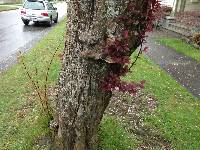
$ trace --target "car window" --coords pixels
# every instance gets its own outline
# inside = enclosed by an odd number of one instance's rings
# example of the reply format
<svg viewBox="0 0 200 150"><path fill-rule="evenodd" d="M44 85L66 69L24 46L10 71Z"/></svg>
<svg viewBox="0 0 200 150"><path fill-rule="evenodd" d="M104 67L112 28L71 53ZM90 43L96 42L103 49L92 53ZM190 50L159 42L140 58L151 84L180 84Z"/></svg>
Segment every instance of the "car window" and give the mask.
<svg viewBox="0 0 200 150"><path fill-rule="evenodd" d="M53 4L49 3L47 5L47 9L50 10L54 10Z"/></svg>
<svg viewBox="0 0 200 150"><path fill-rule="evenodd" d="M40 10L44 10L45 8L44 4L42 3L44 2L34 1L36 2L32 1L28 1L24 4L24 8L27 9Z"/></svg>

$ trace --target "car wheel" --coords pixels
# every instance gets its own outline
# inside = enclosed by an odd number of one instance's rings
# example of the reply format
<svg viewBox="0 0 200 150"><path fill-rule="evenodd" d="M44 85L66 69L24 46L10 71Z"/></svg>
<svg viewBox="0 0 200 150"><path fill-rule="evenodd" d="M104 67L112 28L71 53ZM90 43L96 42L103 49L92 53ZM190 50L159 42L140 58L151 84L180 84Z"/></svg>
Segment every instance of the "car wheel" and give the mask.
<svg viewBox="0 0 200 150"><path fill-rule="evenodd" d="M40 24L39 23L37 20L36 22L34 22L36 26Z"/></svg>
<svg viewBox="0 0 200 150"><path fill-rule="evenodd" d="M57 15L54 21L54 23L57 23L58 21L58 12Z"/></svg>
<svg viewBox="0 0 200 150"><path fill-rule="evenodd" d="M53 23L52 17L51 15L50 20L48 23L48 26L51 27Z"/></svg>
<svg viewBox="0 0 200 150"><path fill-rule="evenodd" d="M25 25L28 26L28 25L30 21L28 20L22 20Z"/></svg>

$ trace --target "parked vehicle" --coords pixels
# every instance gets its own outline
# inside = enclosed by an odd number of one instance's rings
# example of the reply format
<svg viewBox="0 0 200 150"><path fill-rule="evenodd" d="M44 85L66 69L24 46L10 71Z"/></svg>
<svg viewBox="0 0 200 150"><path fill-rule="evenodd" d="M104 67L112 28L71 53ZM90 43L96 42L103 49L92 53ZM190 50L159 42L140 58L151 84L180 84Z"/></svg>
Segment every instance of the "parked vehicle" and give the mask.
<svg viewBox="0 0 200 150"><path fill-rule="evenodd" d="M40 22L47 23L49 27L50 26L54 23L57 23L58 19L58 15L57 8L54 7L53 4L47 1L39 0L26 0L23 5L22 9L21 10L21 18L24 24L27 25L28 25L30 21L32 21L38 23Z"/></svg>

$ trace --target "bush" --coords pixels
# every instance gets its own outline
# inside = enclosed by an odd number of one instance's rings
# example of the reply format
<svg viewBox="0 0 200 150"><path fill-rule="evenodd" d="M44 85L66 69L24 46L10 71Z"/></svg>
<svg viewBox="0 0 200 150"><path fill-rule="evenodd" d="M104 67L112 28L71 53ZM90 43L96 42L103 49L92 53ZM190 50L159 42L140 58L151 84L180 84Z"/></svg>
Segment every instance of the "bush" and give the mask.
<svg viewBox="0 0 200 150"><path fill-rule="evenodd" d="M162 25L162 21L165 17L170 15L172 10L172 7L167 6L163 5L165 6L161 6L158 10L159 11L154 12L154 15L156 18L154 22L154 27L156 27L156 28Z"/></svg>
<svg viewBox="0 0 200 150"><path fill-rule="evenodd" d="M194 42L198 45L200 46L200 32L196 32L198 33L194 34L192 41L193 39L193 43Z"/></svg>
<svg viewBox="0 0 200 150"><path fill-rule="evenodd" d="M171 13L172 9L172 7L166 6L161 6L162 11L166 13Z"/></svg>
<svg viewBox="0 0 200 150"><path fill-rule="evenodd" d="M166 6L161 6L157 12L155 12L155 16L159 19L162 19L166 16L170 15L171 11L172 11L172 7Z"/></svg>

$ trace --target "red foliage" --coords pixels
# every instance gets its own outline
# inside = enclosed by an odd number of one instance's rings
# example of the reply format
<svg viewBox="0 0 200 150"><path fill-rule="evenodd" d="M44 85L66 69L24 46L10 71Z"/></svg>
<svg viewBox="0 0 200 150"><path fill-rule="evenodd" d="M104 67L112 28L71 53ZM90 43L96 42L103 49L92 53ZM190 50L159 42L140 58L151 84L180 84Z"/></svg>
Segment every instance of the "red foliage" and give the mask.
<svg viewBox="0 0 200 150"><path fill-rule="evenodd" d="M102 85L102 88L107 91L114 90L118 90L122 92L128 92L134 96L137 92L139 89L144 88L144 85L145 81L143 80L139 82L141 83L133 83L135 82L128 83L124 81L121 81L119 74L111 74L105 78Z"/></svg>
<svg viewBox="0 0 200 150"><path fill-rule="evenodd" d="M143 52L147 52L148 51L148 47L144 47Z"/></svg>
<svg viewBox="0 0 200 150"><path fill-rule="evenodd" d="M118 22L116 23L121 24L123 24L124 28L124 29L120 38L115 38L111 40L107 40L109 41L107 45L103 50L103 54L106 56L110 57L116 65L115 67L110 73L104 80L102 86L104 90L108 91L116 89L123 92L128 92L133 95L135 95L139 89L144 88L144 80L139 83L129 83L122 81L121 80L120 76L125 76L130 70L127 65L127 64L131 62L129 57L131 52L131 46L130 48L128 44L129 34L131 32L137 32L138 34L137 36L141 42L141 46L142 48L142 43L146 43L145 38L146 37L145 33L152 30L152 25L153 21L158 17L155 16L156 12L160 9L160 4L158 0L148 0L149 10L148 8L147 15L145 15L146 13L141 11L137 8L136 8L134 3L131 1L128 3L124 13L121 15L117 17ZM136 59L137 61L137 59L142 52L143 51L147 51L147 46L143 49L141 48Z"/></svg>
<svg viewBox="0 0 200 150"><path fill-rule="evenodd" d="M116 39L115 40L115 41L107 46L105 47L103 51L104 55L106 55L112 58L113 61L120 64L124 64L129 63L129 59L130 61L129 57L125 56L126 53L130 51L128 44L126 42L120 41ZM126 36L128 35L124 35ZM125 38L127 37L123 37Z"/></svg>
<svg viewBox="0 0 200 150"><path fill-rule="evenodd" d="M129 30L128 32L128 30L124 30L123 32L123 36L126 40L128 37Z"/></svg>

